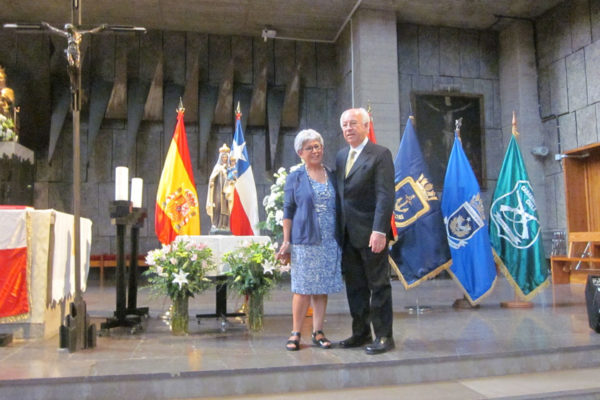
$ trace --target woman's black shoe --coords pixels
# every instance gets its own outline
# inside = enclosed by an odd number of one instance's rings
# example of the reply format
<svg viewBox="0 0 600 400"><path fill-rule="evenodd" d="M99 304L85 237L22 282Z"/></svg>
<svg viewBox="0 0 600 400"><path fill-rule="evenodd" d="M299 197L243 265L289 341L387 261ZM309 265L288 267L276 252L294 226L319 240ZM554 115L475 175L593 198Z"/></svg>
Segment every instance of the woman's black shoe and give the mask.
<svg viewBox="0 0 600 400"><path fill-rule="evenodd" d="M320 331L313 332L312 335L312 342L320 347L324 349L328 349L331 348L332 344L325 336L323 330L318 330ZM317 339L317 335L321 335L321 338Z"/></svg>
<svg viewBox="0 0 600 400"><path fill-rule="evenodd" d="M297 336L299 338L297 339L289 339L286 343L286 350L291 351L298 351L300 348L300 341L301 333L299 332L292 331L290 336L293 337Z"/></svg>

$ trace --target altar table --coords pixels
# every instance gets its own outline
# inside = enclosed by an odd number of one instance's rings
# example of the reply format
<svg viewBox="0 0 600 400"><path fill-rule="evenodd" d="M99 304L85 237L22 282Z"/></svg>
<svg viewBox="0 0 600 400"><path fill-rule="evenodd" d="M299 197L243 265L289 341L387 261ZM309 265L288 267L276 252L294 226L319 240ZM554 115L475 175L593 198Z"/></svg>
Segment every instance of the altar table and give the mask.
<svg viewBox="0 0 600 400"><path fill-rule="evenodd" d="M73 226L74 216L51 209L39 211L29 207L9 207L1 206L0 213L0 255L9 253L21 244L26 247L26 270L19 279L26 278L26 303L22 309L0 317L0 333L12 333L15 338L47 338L57 334L64 317L69 311L66 303L75 293L75 261L73 244L74 240ZM80 227L81 247L81 290L85 292L89 265L89 256L91 247L92 221L81 217ZM0 274L5 277L14 266L11 264L15 258L0 258ZM0 310L7 310L6 304L0 304ZM0 283L7 284L6 280L0 279ZM2 296L0 300L8 297Z"/></svg>
<svg viewBox="0 0 600 400"><path fill-rule="evenodd" d="M259 243L266 243L270 242L270 236L244 236L222 235L201 235L187 236L178 236L176 240L186 239L196 244L204 243L212 250L213 260L217 267L215 271L211 271L210 276L218 276L223 274L228 271L227 267L220 262L222 257L225 253L236 249L245 243L253 241Z"/></svg>
<svg viewBox="0 0 600 400"><path fill-rule="evenodd" d="M239 316L239 313L227 313L227 291L226 280L224 275L228 270L227 266L221 263L222 256L226 253L244 245L245 243L252 242L265 243L270 242L270 236L244 236L222 235L198 235L196 236L178 236L176 240L181 240L185 238L196 244L202 243L208 246L212 251L212 258L217 267L215 271L211 271L208 276L214 277L217 283L216 290L216 310L215 314L200 314L196 316L197 318L210 317L216 317L224 319L229 316Z"/></svg>

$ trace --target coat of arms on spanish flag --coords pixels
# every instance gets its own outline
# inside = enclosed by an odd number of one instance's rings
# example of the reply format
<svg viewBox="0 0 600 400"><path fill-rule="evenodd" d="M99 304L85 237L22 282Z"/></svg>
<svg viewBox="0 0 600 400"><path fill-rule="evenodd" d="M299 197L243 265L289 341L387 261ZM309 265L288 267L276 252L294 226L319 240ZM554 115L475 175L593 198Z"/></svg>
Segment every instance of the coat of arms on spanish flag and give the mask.
<svg viewBox="0 0 600 400"><path fill-rule="evenodd" d="M155 231L160 243L169 244L179 235L200 235L200 219L198 198L194 180L184 124L184 109L181 105L178 110L177 121L174 134L166 157L157 192L155 214Z"/></svg>

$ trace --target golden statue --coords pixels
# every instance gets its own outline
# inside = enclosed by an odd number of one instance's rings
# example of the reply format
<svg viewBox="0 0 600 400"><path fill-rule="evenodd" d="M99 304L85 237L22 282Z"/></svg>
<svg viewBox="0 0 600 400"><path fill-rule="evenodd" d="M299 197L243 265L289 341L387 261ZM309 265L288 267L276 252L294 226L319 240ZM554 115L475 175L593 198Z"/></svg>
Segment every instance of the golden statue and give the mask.
<svg viewBox="0 0 600 400"><path fill-rule="evenodd" d="M207 213L211 218L212 227L210 232L221 231L229 231L229 227L230 210L227 192L228 180L229 157L230 149L225 143L219 150L219 158L213 169L209 179L209 185L207 193L206 209Z"/></svg>

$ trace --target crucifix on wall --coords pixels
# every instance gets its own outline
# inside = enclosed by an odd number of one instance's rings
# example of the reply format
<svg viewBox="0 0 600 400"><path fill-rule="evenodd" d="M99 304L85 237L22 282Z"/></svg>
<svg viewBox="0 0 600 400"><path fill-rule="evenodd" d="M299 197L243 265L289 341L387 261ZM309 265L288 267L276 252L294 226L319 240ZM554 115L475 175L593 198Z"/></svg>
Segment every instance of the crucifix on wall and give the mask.
<svg viewBox="0 0 600 400"><path fill-rule="evenodd" d="M10 23L4 24L4 28L22 30L36 30L47 29L51 32L67 38L67 47L64 53L67 59L72 99L71 105L73 122L73 206L74 224L73 231L75 240L73 244L75 277L75 293L73 301L70 306L70 313L61 327L60 336L60 347L73 351L91 347L95 347L95 325L90 324L81 290L81 237L80 233L81 197L81 179L80 164L81 160L80 143L81 77L81 45L85 34L92 34L106 29L114 31L133 31L146 32L145 28L129 26L113 26L105 24L88 30L81 29L81 0L72 0L72 22L64 25L64 30L55 27L46 22L42 22L38 24L24 24Z"/></svg>

